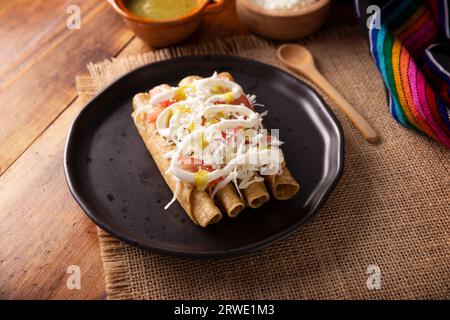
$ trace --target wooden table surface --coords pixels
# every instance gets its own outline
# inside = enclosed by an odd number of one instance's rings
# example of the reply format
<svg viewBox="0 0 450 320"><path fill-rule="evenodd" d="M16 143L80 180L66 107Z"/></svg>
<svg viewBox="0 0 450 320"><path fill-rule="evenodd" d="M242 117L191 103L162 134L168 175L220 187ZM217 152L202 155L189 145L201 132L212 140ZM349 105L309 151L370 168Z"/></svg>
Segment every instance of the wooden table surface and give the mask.
<svg viewBox="0 0 450 320"><path fill-rule="evenodd" d="M63 171L63 151L66 137L70 123L86 102L86 98L77 96L74 77L85 72L87 63L101 61L108 58L145 52L153 49L147 46L128 29L105 1L87 0L62 1L58 0L39 1L35 0L0 0L0 106L2 113L0 120L0 299L102 299L106 297L103 272L95 226L87 217L69 194ZM225 10L219 14L207 16L198 32L188 42L197 43L215 38L247 33L236 15L234 2L229 0ZM66 10L69 4L80 5L82 22L80 30L69 30L66 26L67 15ZM67 269L72 264L81 268L81 289L67 289Z"/></svg>

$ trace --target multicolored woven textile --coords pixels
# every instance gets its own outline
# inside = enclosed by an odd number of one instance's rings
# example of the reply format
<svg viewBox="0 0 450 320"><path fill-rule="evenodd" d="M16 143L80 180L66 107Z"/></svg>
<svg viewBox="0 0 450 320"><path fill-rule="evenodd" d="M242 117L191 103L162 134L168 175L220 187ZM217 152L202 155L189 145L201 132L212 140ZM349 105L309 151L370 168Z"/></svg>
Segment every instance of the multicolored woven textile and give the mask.
<svg viewBox="0 0 450 320"><path fill-rule="evenodd" d="M393 0L389 1L356 1L356 6L362 21L367 28L370 44L370 49L373 57L386 85L389 95L390 112L397 121L406 127L419 130L450 148L450 50L449 41L450 37L449 6L449 0Z"/></svg>

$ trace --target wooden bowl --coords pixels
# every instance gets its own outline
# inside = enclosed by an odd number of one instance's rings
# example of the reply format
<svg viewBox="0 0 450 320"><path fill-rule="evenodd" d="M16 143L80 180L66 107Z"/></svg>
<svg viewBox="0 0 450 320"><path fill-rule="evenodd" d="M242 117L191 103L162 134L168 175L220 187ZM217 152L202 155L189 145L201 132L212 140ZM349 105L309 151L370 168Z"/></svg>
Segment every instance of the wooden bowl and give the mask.
<svg viewBox="0 0 450 320"><path fill-rule="evenodd" d="M317 31L324 23L328 15L330 7L330 0L319 0L315 3L296 10L267 10L257 5L251 0L237 0L236 4L238 16L241 20L251 31L268 38L279 40L291 40L300 38L311 34Z"/></svg>
<svg viewBox="0 0 450 320"><path fill-rule="evenodd" d="M153 47L163 47L172 45L181 42L194 33L201 23L202 17L205 14L221 11L225 4L225 0L197 0L198 4L195 9L185 15L172 19L163 19L159 20L146 18L138 16L129 11L125 5L126 0L107 0L114 10L122 17L129 27L133 30L136 35L149 45Z"/></svg>

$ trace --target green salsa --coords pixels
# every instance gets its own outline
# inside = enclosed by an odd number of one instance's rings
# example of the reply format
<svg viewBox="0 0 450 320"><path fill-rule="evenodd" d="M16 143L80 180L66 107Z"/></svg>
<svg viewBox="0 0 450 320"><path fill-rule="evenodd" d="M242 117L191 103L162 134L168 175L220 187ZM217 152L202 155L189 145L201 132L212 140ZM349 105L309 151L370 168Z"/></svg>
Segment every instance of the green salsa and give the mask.
<svg viewBox="0 0 450 320"><path fill-rule="evenodd" d="M193 10L198 4L197 0L129 0L125 2L125 5L129 11L136 15L141 17L160 20L171 19L179 17Z"/></svg>

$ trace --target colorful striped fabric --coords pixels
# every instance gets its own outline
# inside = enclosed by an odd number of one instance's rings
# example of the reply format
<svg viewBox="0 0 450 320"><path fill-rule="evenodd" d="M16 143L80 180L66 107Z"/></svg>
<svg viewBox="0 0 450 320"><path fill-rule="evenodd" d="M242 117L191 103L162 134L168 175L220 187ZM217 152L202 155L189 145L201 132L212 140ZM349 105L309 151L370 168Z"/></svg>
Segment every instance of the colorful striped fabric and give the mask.
<svg viewBox="0 0 450 320"><path fill-rule="evenodd" d="M369 25L368 32L371 52L384 81L389 93L390 112L397 121L406 127L420 131L450 148L450 48L448 44L450 38L449 25L449 5L448 0L394 0L380 2L384 4L379 12L372 15ZM370 3L366 1L357 1L357 8L364 13Z"/></svg>

